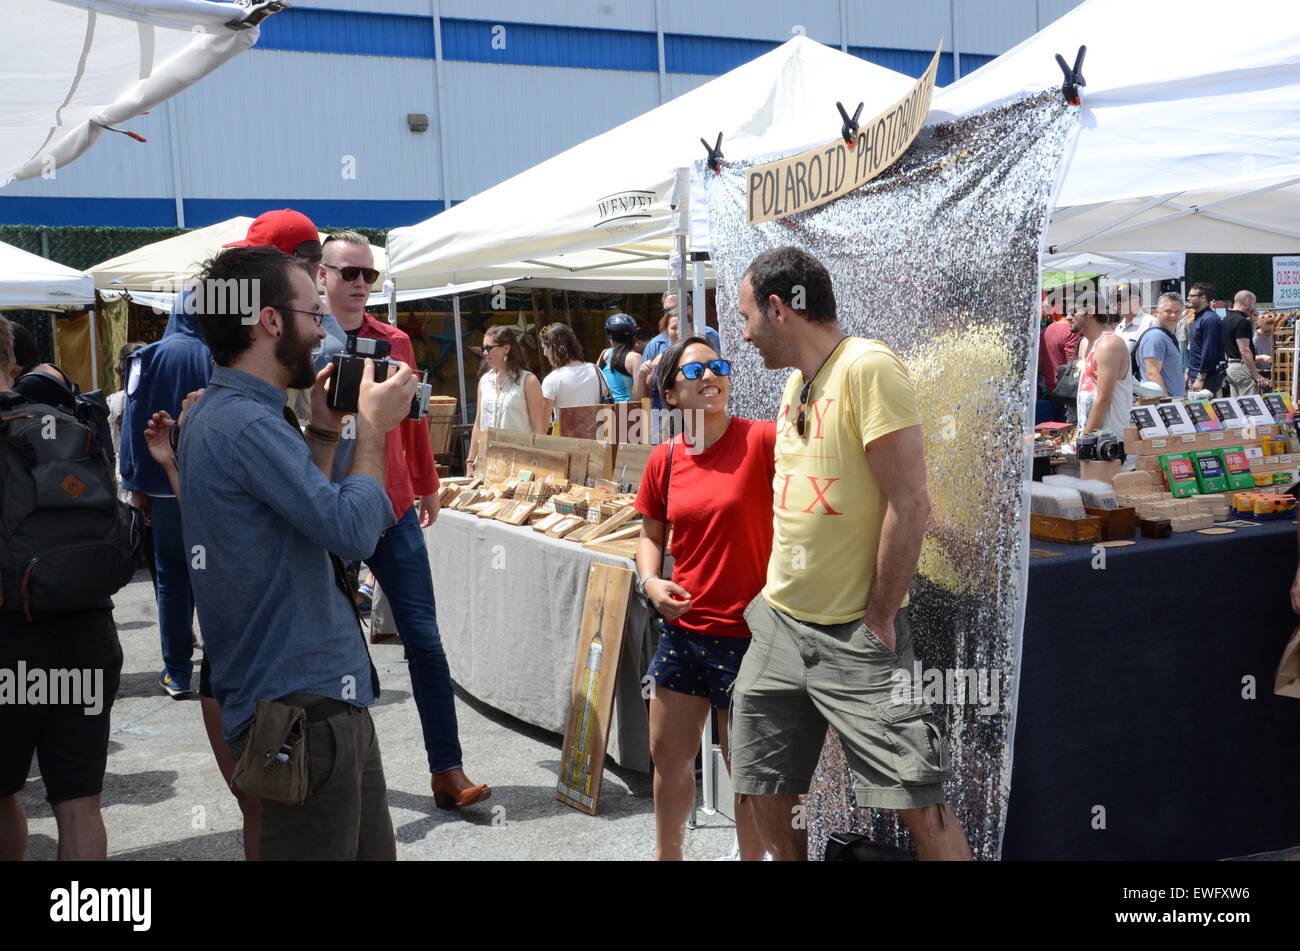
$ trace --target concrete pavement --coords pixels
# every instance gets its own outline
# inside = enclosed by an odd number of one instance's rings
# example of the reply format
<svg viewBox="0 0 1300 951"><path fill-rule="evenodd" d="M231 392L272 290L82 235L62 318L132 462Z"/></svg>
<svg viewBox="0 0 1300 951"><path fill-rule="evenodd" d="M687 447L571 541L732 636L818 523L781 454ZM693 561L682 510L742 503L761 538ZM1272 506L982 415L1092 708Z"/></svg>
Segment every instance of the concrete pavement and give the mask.
<svg viewBox="0 0 1300 951"><path fill-rule="evenodd" d="M391 642L370 647L384 690L374 713L381 744L399 860L649 859L653 854L654 824L650 777L607 764L599 814L593 818L558 803L554 795L563 738L499 713L458 691L457 708L468 776L493 787L492 799L462 812L444 812L434 806L416 709L400 644ZM193 860L242 860L241 814L218 773L204 730L197 700L170 700L156 684L161 664L156 610L148 574L142 573L115 597L115 616L124 653L122 681L112 714L112 731L103 800L110 859ZM29 860L55 858L56 830L35 762L23 798L30 822ZM725 816L700 814L700 828L687 831L686 858L704 860L726 858L733 848L733 825Z"/></svg>

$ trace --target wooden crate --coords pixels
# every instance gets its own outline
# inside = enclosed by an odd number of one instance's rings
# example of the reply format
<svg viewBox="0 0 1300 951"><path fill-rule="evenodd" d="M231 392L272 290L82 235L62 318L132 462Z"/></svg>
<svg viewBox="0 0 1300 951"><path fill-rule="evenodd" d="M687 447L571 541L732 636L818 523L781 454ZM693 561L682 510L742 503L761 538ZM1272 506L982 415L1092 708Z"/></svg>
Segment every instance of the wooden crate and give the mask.
<svg viewBox="0 0 1300 951"><path fill-rule="evenodd" d="M455 397L443 396L430 396L426 421L429 431L432 452L436 455L448 452L450 449L456 410L458 402Z"/></svg>
<svg viewBox="0 0 1300 951"><path fill-rule="evenodd" d="M1085 507L1085 511L1088 516L1099 518L1101 522L1101 539L1105 541L1133 539L1136 530L1137 510L1132 507L1123 507L1112 509Z"/></svg>
<svg viewBox="0 0 1300 951"><path fill-rule="evenodd" d="M1090 516L1080 519L1069 519L1035 513L1031 513L1031 537L1041 540L1070 544L1090 543L1102 540L1102 519Z"/></svg>

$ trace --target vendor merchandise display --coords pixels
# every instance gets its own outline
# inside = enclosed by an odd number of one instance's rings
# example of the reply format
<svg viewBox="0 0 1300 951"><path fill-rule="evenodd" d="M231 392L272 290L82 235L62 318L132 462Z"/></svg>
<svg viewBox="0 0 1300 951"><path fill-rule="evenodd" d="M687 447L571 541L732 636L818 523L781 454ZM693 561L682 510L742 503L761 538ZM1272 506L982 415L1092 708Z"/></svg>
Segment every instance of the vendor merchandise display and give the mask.
<svg viewBox="0 0 1300 951"><path fill-rule="evenodd" d="M443 480L440 499L445 507L520 526L528 526L551 537L563 539L633 559L641 521L633 505L645 454L642 445L610 446L593 441L492 432L484 449L483 476ZM528 446L504 442L503 437L536 440ZM623 474L634 473L634 482L605 478L612 474ZM582 473L588 484L565 477Z"/></svg>

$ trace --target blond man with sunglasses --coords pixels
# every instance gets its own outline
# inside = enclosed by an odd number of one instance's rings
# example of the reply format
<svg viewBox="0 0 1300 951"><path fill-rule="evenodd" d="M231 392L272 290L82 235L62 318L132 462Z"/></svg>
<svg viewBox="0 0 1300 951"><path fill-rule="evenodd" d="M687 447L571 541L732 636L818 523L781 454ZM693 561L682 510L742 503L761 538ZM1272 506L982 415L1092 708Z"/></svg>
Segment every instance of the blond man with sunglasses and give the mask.
<svg viewBox="0 0 1300 951"><path fill-rule="evenodd" d="M492 794L488 785L472 783L464 774L450 671L438 628L433 587L422 530L433 524L439 513L438 481L426 422L408 418L388 434L385 447L386 485L394 520L380 537L373 555L366 561L389 600L408 661L414 697L421 722L435 801L440 808L453 809L481 802ZM329 310L322 325L327 335L315 357L318 371L345 347L348 335L389 340L392 358L418 371L410 338L403 331L367 314L364 307L378 275L369 241L360 233L345 231L330 234L323 245L319 278ZM340 439L333 463L336 482L345 475L353 440ZM418 517L412 502L419 497Z"/></svg>

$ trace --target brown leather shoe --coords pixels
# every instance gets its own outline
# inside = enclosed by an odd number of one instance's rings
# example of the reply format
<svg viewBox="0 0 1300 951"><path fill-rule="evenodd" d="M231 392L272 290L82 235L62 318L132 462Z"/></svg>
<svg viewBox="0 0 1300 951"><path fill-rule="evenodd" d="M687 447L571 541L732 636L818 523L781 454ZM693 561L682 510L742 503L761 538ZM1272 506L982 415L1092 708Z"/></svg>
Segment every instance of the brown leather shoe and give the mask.
<svg viewBox="0 0 1300 951"><path fill-rule="evenodd" d="M436 807L446 810L451 810L478 804L491 797L491 788L485 784L458 786L457 780L468 782L462 770L458 769L432 775L431 784Z"/></svg>

